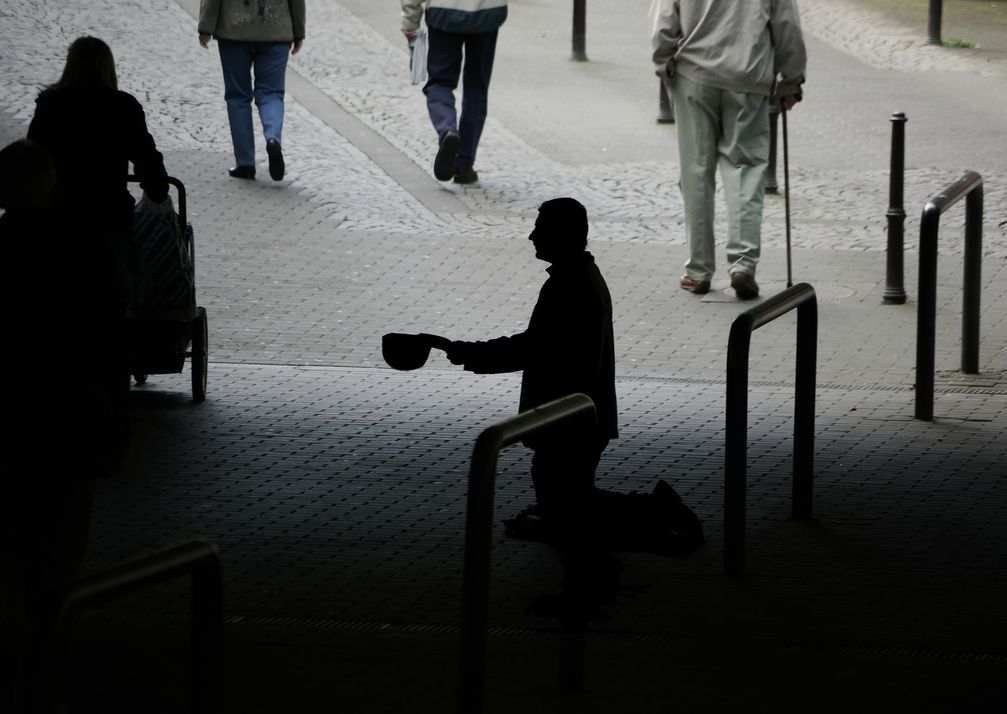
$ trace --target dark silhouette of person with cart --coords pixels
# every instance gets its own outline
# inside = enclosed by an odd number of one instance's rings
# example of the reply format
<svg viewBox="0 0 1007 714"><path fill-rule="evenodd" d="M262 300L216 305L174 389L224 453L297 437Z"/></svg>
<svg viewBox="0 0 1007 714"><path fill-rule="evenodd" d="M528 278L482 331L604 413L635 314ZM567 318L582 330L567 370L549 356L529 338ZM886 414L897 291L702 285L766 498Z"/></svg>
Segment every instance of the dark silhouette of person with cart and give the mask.
<svg viewBox="0 0 1007 714"><path fill-rule="evenodd" d="M108 45L98 38L84 36L71 43L60 80L40 91L27 137L47 150L54 164L56 179L56 210L66 229L57 249L72 256L77 269L71 277L75 298L66 308L75 311L73 323L80 328L76 338L92 348L81 352L84 362L76 367L101 375L103 385L117 410L124 443L128 433L126 406L129 383L124 294L120 272L123 253L132 228L134 201L126 186L130 162L144 192L155 205L165 202L168 196L167 175L162 156L148 130L142 105L131 95L119 89L113 55Z"/></svg>
<svg viewBox="0 0 1007 714"><path fill-rule="evenodd" d="M588 222L585 207L573 198L564 197L543 202L530 238L537 258L551 264L525 332L486 341L452 341L440 336L429 336L430 345L444 350L450 361L478 374L523 371L519 409L524 411L573 393L587 394L596 404L597 418L593 431L580 424L568 423L555 426L524 440L533 452L531 473L538 504L505 522L512 536L551 540L566 554L612 550L643 550L676 554L688 553L704 541L700 522L667 482L660 481L651 494L623 494L595 488L595 474L602 452L618 434L612 304L609 290L592 254L587 249Z"/></svg>
<svg viewBox="0 0 1007 714"><path fill-rule="evenodd" d="M61 245L65 229L54 214L55 171L49 154L36 143L22 139L0 150L0 242L4 255L4 280L0 282L0 299L7 309L4 329L0 334L0 371L8 380L0 395L0 438L4 475L0 497L0 692L15 690L26 711L55 711L45 678L45 658L59 609L74 581L85 553L96 477L113 470L118 447L118 430L111 403L92 373L79 370L82 346L68 306L77 298L70 292L70 277L79 267ZM62 371L73 375L71 384L58 378Z"/></svg>

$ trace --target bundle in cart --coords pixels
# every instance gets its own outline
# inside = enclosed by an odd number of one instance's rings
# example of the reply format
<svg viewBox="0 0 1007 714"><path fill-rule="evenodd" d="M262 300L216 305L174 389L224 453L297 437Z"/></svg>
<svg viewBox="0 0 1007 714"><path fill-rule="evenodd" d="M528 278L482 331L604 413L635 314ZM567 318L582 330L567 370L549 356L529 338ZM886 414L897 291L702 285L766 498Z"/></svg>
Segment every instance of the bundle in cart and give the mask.
<svg viewBox="0 0 1007 714"><path fill-rule="evenodd" d="M190 359L193 401L199 402L205 399L208 356L208 327L205 309L197 305L195 282L195 250L193 229L186 219L186 200L184 184L176 178L169 177L169 182L177 191L177 213L170 206L153 204L144 197L137 204L134 214L132 235L123 252L122 273L126 306L126 326L130 372L138 384L143 384L151 374L182 373L186 359Z"/></svg>

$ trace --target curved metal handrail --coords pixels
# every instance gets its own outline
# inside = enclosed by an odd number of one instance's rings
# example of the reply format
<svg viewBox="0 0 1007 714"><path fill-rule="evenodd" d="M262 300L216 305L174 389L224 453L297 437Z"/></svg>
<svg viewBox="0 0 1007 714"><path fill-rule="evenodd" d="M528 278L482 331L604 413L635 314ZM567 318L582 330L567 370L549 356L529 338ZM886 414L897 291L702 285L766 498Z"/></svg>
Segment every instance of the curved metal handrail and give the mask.
<svg viewBox="0 0 1007 714"><path fill-rule="evenodd" d="M461 714L477 714L482 711L482 693L485 674L485 657L491 562L492 518L497 461L500 450L527 436L555 424L575 418L590 418L593 426L596 420L596 410L593 401L586 395L577 393L558 399L522 413L485 429L476 440L469 472L464 559L459 698Z"/></svg>
<svg viewBox="0 0 1007 714"><path fill-rule="evenodd" d="M812 519L815 398L817 339L817 299L813 287L806 283L800 283L768 299L737 317L731 326L727 357L725 456L724 569L728 575L739 575L744 572L747 453L748 373L751 336L754 330L797 308L797 341L792 506L792 517L797 520Z"/></svg>

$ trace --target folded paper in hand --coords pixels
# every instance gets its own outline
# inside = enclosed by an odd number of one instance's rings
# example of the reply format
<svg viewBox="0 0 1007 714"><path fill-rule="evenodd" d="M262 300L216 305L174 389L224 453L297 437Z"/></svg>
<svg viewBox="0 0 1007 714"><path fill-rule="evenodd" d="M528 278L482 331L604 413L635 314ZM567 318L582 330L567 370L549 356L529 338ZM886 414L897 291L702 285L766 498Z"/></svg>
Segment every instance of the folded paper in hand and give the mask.
<svg viewBox="0 0 1007 714"><path fill-rule="evenodd" d="M412 46L412 53L410 66L411 74L411 83L415 85L426 82L427 76L427 63L428 41L427 32L425 28L420 28L417 32L415 40Z"/></svg>

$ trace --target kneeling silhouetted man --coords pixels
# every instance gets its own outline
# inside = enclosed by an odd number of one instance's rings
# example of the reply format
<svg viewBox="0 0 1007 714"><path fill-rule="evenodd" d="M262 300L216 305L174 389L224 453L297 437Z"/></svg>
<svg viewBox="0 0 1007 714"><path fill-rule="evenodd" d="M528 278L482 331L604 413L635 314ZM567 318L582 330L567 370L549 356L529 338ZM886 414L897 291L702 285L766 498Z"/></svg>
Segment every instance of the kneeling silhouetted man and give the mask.
<svg viewBox="0 0 1007 714"><path fill-rule="evenodd" d="M634 549L681 554L694 550L703 540L701 524L667 483L660 481L652 494L620 494L595 488L594 476L601 455L610 440L618 436L612 306L609 290L591 254L587 250L588 221L584 206L572 198L558 198L543 203L530 238L539 259L550 263L549 277L542 288L527 329L523 333L482 342L465 342L434 338L452 362L478 374L523 371L520 406L521 412L573 393L587 394L596 404L597 421L592 432L581 420L573 419L534 435L524 441L534 452L531 471L538 504L506 523L511 536L547 539L567 553L602 550Z"/></svg>

